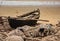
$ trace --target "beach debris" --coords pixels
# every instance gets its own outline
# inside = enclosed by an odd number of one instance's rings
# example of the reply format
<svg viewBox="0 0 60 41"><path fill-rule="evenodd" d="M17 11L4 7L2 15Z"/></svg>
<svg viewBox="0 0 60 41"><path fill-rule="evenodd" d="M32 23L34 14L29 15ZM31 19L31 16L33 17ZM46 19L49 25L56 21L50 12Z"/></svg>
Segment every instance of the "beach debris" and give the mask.
<svg viewBox="0 0 60 41"><path fill-rule="evenodd" d="M20 30L16 29L11 31L8 33L8 36L14 36L12 35L20 36L24 38L25 36L23 32Z"/></svg>
<svg viewBox="0 0 60 41"><path fill-rule="evenodd" d="M22 37L20 36L16 36L15 35L7 37L4 41L24 41Z"/></svg>

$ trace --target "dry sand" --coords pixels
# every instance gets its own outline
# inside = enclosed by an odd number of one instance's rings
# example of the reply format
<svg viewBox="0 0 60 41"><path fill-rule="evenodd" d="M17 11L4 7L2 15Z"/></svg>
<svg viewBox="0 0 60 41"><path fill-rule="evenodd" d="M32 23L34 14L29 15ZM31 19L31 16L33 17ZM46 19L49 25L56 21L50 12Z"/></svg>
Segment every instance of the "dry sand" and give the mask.
<svg viewBox="0 0 60 41"><path fill-rule="evenodd" d="M34 10L35 9L39 8L40 10L41 15L40 13L40 19L44 19L45 21L45 19L51 21L48 23L56 24L58 20L59 22L60 20L60 6L21 6L17 7L16 5L16 7L12 7L11 5L11 7L7 6L0 6L0 16L10 16L15 17L17 15L18 16L24 14L25 14ZM44 23L45 23L45 22L44 21Z"/></svg>
<svg viewBox="0 0 60 41"><path fill-rule="evenodd" d="M24 6L19 6L19 7L9 7L8 6L6 7L6 6L0 6L0 16L12 16L12 17L15 17L16 15L21 15L33 11L35 9L39 8L40 9L40 12L41 14L40 14L40 19L45 19L51 21L49 23L56 24L57 23L57 21L60 21L60 7L59 6L48 6L48 7L47 6L39 6L37 7L37 6L34 7L34 6L26 6L24 7ZM60 27L55 28L58 30L59 29L59 31L55 35L48 36L41 39L41 41L59 41L60 40ZM10 40L13 41L13 39L15 39L14 37L12 37L13 38L12 40L11 40L11 37L7 37L6 39L7 39L6 41L9 41ZM18 37L18 40L21 39ZM34 39L33 41L37 39ZM44 24L45 22L43 22ZM17 40L17 38L16 39ZM17 36L16 36L17 37ZM58 37L59 36L59 37ZM15 41L15 40L14 41Z"/></svg>

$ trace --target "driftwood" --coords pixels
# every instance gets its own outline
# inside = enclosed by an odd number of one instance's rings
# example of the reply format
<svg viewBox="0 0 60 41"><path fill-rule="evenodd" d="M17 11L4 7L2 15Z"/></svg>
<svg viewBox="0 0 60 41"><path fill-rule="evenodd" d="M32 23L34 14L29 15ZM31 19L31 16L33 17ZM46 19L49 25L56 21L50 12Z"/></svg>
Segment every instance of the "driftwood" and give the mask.
<svg viewBox="0 0 60 41"><path fill-rule="evenodd" d="M33 20L42 21L49 22L49 20L45 20L39 19L33 19L29 18L31 19L27 18L23 18L21 19L16 19L19 20Z"/></svg>
<svg viewBox="0 0 60 41"><path fill-rule="evenodd" d="M29 13L19 16L17 16L18 18L23 17L27 17L25 16L33 15L31 14L36 15L34 14L32 14L37 12L38 14L37 15L39 18L40 16L40 10L38 9L36 10L35 10ZM36 17L36 16L35 16L35 17Z"/></svg>

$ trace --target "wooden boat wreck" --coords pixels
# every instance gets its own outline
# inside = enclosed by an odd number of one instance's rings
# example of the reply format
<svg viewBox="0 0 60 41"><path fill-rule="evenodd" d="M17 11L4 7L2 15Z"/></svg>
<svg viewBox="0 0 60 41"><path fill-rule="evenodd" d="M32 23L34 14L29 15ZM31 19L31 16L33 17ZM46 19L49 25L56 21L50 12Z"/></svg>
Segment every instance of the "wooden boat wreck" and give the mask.
<svg viewBox="0 0 60 41"><path fill-rule="evenodd" d="M35 10L29 13L19 16L16 17L18 18L13 18L9 17L8 19L9 23L12 28L15 28L26 25L32 26L36 24L39 19L40 15L40 10L38 9L36 10ZM42 20L40 21L44 21L46 20Z"/></svg>
<svg viewBox="0 0 60 41"><path fill-rule="evenodd" d="M12 17L8 18L9 23L12 28L15 28L20 26L29 25L29 26L34 25L36 24L37 20L32 20L35 19L39 19L40 15L40 10L38 9L36 10L35 10L29 13L19 16L16 17L18 18L10 18Z"/></svg>

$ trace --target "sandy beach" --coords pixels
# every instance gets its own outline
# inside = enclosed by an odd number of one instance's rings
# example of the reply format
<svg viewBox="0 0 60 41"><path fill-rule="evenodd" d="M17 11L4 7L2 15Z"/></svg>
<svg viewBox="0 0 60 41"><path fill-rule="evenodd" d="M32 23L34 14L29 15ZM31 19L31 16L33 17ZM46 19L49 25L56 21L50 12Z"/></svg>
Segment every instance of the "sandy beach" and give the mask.
<svg viewBox="0 0 60 41"><path fill-rule="evenodd" d="M51 23L56 24L58 20L59 22L60 20L60 6L18 6L20 7L16 6L17 7L13 6L15 7L9 6L11 7L7 6L0 6L0 16L10 16L14 17L24 14L28 13L32 11L34 11L34 10L39 8L40 10L40 19L44 19L45 21L45 19L51 21L48 23Z"/></svg>

